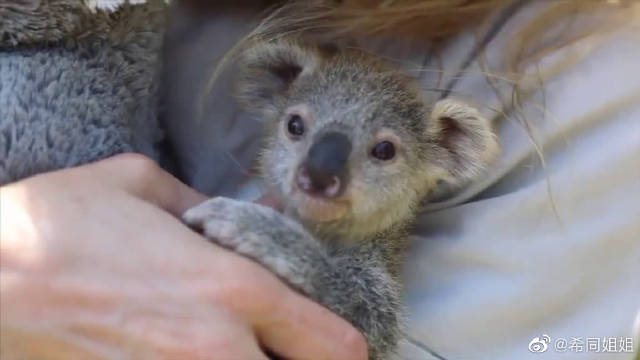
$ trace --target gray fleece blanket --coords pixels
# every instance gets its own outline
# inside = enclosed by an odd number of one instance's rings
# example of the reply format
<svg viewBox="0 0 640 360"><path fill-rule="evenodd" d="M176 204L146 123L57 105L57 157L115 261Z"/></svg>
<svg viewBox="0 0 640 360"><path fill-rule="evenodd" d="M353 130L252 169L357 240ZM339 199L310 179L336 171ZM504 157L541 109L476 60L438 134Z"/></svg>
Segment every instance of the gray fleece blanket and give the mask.
<svg viewBox="0 0 640 360"><path fill-rule="evenodd" d="M136 151L153 157L157 155L154 146L162 136L157 123L158 111L157 105L159 60L164 27L164 1L156 0L135 6L118 1L97 0L84 2L79 0L43 1L22 1L0 2L0 185L41 172L73 166L97 160L121 152Z"/></svg>

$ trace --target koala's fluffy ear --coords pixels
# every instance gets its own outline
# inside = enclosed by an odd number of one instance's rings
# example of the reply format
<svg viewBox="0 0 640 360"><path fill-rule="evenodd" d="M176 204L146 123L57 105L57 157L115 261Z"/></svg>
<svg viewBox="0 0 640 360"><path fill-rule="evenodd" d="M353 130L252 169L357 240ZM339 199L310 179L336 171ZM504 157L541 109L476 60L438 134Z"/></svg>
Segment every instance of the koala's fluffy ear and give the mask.
<svg viewBox="0 0 640 360"><path fill-rule="evenodd" d="M443 171L443 180L453 185L461 184L470 180L487 167L492 160L499 154L499 147L496 136L489 120L483 117L476 108L464 102L453 99L442 99L435 104L429 118L427 127L428 137L431 143L435 145L438 150L435 161Z"/></svg>
<svg viewBox="0 0 640 360"><path fill-rule="evenodd" d="M294 43L280 41L278 42L267 42L250 46L241 56L239 74L235 86L235 94L240 103L248 110L255 113L267 115L273 112L277 103L285 96L294 82L300 77L311 71L316 67L319 60L318 54L313 49L306 49Z"/></svg>

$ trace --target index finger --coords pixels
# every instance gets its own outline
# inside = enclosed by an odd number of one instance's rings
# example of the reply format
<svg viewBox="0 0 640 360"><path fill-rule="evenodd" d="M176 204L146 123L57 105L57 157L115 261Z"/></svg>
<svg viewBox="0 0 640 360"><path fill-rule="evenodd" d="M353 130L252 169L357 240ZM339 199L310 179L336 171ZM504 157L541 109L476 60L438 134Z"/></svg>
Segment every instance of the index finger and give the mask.
<svg viewBox="0 0 640 360"><path fill-rule="evenodd" d="M162 208L175 216L180 217L185 210L207 199L209 197L189 187L164 170L154 160L139 154L121 154L95 163L89 166L97 168L106 173L106 177L116 181L119 186L132 195L149 202ZM114 179L113 174L118 174Z"/></svg>

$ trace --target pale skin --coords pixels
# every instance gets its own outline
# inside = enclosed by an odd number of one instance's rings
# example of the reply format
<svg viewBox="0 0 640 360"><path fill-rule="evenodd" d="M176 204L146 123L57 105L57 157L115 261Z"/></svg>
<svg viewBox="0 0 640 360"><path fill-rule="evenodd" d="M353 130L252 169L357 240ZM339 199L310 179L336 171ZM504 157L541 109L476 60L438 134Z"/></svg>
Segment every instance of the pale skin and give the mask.
<svg viewBox="0 0 640 360"><path fill-rule="evenodd" d="M258 264L208 242L181 223L177 216L206 198L178 181L149 160L139 155L125 154L89 165L35 176L0 188L1 271L0 358L87 359L267 359L266 349L290 360L317 360L330 359L365 360L367 355L366 343L360 333L339 317L295 292Z"/></svg>

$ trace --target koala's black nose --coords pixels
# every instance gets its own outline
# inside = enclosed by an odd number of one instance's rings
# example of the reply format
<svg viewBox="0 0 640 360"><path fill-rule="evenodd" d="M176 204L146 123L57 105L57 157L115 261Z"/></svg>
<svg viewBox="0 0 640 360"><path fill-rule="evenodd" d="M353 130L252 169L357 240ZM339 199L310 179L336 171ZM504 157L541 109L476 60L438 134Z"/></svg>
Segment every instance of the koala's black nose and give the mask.
<svg viewBox="0 0 640 360"><path fill-rule="evenodd" d="M338 196L342 191L346 182L347 172L347 161L351 151L352 146L350 141L346 135L336 132L330 132L323 135L314 143L310 149L306 161L299 167L296 179L298 187L305 191L330 197Z"/></svg>

